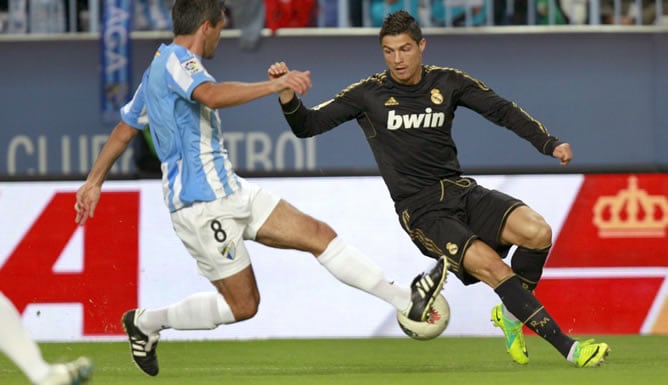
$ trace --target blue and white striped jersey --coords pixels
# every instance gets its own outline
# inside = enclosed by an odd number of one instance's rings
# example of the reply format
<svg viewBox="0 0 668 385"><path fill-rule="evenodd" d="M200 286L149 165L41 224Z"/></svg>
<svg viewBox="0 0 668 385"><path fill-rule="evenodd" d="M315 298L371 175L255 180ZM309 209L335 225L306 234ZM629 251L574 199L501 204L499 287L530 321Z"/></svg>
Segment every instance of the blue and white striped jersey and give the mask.
<svg viewBox="0 0 668 385"><path fill-rule="evenodd" d="M150 130L156 152L162 164L163 191L165 202L171 212L199 201L211 201L231 194L240 188L238 177L235 173L224 146L220 119L217 111L211 109L192 99L192 92L199 84L216 81L202 65L200 58L185 48L175 44L166 45L162 44L157 52L149 68L145 71L142 81L132 100L121 109L122 120L135 128L142 129L150 122Z"/></svg>

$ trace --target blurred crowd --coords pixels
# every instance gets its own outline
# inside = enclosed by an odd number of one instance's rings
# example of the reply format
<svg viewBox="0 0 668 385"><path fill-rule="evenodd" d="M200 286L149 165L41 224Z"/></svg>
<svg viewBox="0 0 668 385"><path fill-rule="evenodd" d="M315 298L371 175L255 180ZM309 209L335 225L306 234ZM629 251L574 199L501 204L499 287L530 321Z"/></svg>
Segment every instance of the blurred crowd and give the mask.
<svg viewBox="0 0 668 385"><path fill-rule="evenodd" d="M400 9L406 9L418 19L424 27L440 27L524 25L605 24L634 25L668 25L668 0L227 0L229 23L227 28L242 29L242 44L251 48L259 38L262 29L267 28L273 31L283 28L308 27L379 27L386 15ZM94 32L99 23L91 22L91 13L99 13L103 0L0 0L0 33L41 33ZM133 0L133 29L139 31L171 31L170 7L172 0Z"/></svg>

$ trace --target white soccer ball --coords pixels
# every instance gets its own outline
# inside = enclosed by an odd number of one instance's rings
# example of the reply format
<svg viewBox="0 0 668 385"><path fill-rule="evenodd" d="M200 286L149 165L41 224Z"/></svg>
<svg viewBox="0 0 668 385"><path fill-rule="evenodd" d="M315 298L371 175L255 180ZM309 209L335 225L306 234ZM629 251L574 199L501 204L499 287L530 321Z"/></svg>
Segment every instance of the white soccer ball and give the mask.
<svg viewBox="0 0 668 385"><path fill-rule="evenodd" d="M429 340L440 336L447 327L450 319L450 308L448 302L442 294L439 294L434 301L430 310L426 321L413 321L401 312L397 312L397 320L400 327L405 334L413 339L422 340Z"/></svg>

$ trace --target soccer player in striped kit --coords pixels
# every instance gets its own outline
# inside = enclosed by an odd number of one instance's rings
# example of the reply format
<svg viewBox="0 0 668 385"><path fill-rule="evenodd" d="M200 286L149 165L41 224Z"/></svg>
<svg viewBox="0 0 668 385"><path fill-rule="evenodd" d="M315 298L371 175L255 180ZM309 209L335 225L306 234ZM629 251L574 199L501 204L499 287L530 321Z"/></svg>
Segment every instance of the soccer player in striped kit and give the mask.
<svg viewBox="0 0 668 385"><path fill-rule="evenodd" d="M288 89L303 95L311 86L310 72L292 71L278 78L254 83L232 82L217 82L204 67L202 60L213 58L225 21L223 4L218 0L177 0L172 8L174 35L173 43L159 47L132 100L121 109L122 121L115 127L88 175L86 182L78 189L75 207L77 223L83 225L92 216L100 198L102 184L110 168L125 150L134 136L149 125L156 152L161 162L164 201L169 210L175 232L196 261L200 273L212 283L216 290L194 294L177 303L158 309L130 309L121 318L128 337L134 362L146 374L154 376L159 372L156 350L161 330L169 328L180 330L204 330L252 318L258 310L259 294L245 240L252 240L271 247L310 252L338 280L382 299L413 320L425 320L431 305L441 290L447 272L445 259L441 258L430 271L417 276L409 288L401 287L388 280L375 262L339 237L329 225L306 214L263 188L236 175L224 146L222 124L216 109L235 106Z"/></svg>

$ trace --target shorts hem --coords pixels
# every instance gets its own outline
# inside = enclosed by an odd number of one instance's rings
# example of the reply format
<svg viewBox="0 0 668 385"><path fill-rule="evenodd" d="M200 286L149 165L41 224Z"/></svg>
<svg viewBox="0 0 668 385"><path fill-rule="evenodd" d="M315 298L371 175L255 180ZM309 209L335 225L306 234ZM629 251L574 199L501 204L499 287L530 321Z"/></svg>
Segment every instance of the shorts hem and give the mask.
<svg viewBox="0 0 668 385"><path fill-rule="evenodd" d="M220 269L216 269L213 273L208 274L199 269L200 274L211 282L216 281L223 279L228 278L240 272L246 268L251 265L250 260L239 260L238 262L225 265L226 269L223 271Z"/></svg>

